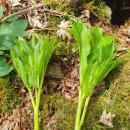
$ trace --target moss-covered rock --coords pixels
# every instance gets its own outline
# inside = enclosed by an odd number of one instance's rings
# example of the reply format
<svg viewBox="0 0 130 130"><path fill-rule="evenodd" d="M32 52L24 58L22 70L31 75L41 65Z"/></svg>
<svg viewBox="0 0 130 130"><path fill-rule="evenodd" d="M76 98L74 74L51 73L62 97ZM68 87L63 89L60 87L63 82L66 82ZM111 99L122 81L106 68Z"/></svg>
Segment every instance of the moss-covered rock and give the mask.
<svg viewBox="0 0 130 130"><path fill-rule="evenodd" d="M110 23L111 21L111 17L112 13L111 8L106 5L105 2L104 2L101 0L96 0L92 1L94 0L88 0L90 1L85 3L87 4L84 4L84 9L89 9L89 10L92 15L91 16L95 16L96 18L97 20L97 18L103 22L106 23ZM93 17L91 18L90 16L90 20L91 22L91 19L95 18Z"/></svg>

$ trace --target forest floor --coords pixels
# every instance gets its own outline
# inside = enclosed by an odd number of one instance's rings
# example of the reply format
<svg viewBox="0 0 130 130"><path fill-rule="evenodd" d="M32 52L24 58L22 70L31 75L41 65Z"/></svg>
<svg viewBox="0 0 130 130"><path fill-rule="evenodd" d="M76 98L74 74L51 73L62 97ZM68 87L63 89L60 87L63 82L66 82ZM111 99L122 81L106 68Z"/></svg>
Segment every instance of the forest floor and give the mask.
<svg viewBox="0 0 130 130"><path fill-rule="evenodd" d="M79 57L77 49L77 45L70 34L64 30L70 28L72 23L70 20L70 17L74 16L83 20L85 24L102 28L103 32L109 34L114 35L116 40L115 44L117 53L117 58L120 58L123 62L120 66L109 74L106 79L99 84L94 91L90 101L83 130L130 130L130 61L130 20L125 21L124 24L119 26L111 24L110 20L111 18L111 11L109 7L105 5L101 7L94 5L91 2L82 4L80 3L78 7L75 4L77 3L71 3L67 1L60 0L54 0L53 2L50 0L45 0L44 2L36 0L23 0L12 3L8 3L3 0L0 4L6 8L7 12L1 21L4 22L8 18L13 16L17 16L21 19L27 19L29 24L27 30L31 36L34 32L41 35L56 36L59 42L55 51L48 66L43 89L42 93L39 117L40 126L40 130L73 130L78 99L79 77ZM29 96L28 92L24 86L22 82L14 70L10 74L4 77L0 78L0 130L33 130L33 110L31 102ZM107 115L108 119L105 118Z"/></svg>

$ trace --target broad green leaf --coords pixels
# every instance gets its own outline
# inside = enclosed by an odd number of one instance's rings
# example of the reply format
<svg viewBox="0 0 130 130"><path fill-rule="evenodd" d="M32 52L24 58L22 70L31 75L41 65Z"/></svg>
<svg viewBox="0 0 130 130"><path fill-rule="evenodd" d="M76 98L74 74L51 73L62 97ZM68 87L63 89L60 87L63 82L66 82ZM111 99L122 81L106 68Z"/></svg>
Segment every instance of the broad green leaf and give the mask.
<svg viewBox="0 0 130 130"><path fill-rule="evenodd" d="M3 55L5 53L2 51L0 51L0 55Z"/></svg>
<svg viewBox="0 0 130 130"><path fill-rule="evenodd" d="M10 72L13 68L6 63L6 59L5 59L2 57L0 57L0 76L4 76Z"/></svg>
<svg viewBox="0 0 130 130"><path fill-rule="evenodd" d="M21 36L24 32L25 28L26 30L27 25L27 21L25 20L19 20L10 22L7 21L5 22L1 25L0 30L0 35L4 35L15 36Z"/></svg>
<svg viewBox="0 0 130 130"><path fill-rule="evenodd" d="M27 21L25 20L17 20L17 18L13 17L11 18L10 18L3 23L0 27L0 54L1 56L4 52L4 50L10 50L14 45L14 39L19 36L24 36L28 33L25 32L25 30L27 26ZM9 73L12 67L10 67L5 61L5 65L4 69L2 65L0 67L3 68L3 71L1 69L0 75L4 75ZM0 7L0 16L2 13L2 7Z"/></svg>
<svg viewBox="0 0 130 130"><path fill-rule="evenodd" d="M18 20L18 17L16 15L15 17L11 17L6 20L6 21L11 22Z"/></svg>
<svg viewBox="0 0 130 130"><path fill-rule="evenodd" d="M7 21L2 24L0 28L0 50L8 50L13 47L14 43L14 38L18 37L19 36L26 36L27 34L24 30L26 29L27 25L27 21L25 20L19 20L15 21Z"/></svg>

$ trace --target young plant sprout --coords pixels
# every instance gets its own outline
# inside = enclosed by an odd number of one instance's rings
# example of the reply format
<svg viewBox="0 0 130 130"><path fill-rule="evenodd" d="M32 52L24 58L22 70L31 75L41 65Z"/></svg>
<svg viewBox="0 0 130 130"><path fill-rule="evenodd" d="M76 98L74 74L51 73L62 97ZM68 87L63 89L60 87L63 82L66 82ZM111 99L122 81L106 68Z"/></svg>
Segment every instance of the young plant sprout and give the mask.
<svg viewBox="0 0 130 130"><path fill-rule="evenodd" d="M80 82L79 99L77 112L75 124L75 130L81 130L82 126L83 126L86 113L86 112L90 98L94 89L97 84L107 76L109 72L120 64L120 61L116 59L115 58L116 55L114 51L115 51L114 44L114 40L113 36L104 36L99 28L87 28L82 22L78 20L74 20L74 24L71 30L71 32L74 36L77 42L79 47L80 63Z"/></svg>
<svg viewBox="0 0 130 130"><path fill-rule="evenodd" d="M53 39L49 40L47 37L43 38L40 38L40 40L35 40L37 39L33 36L31 40L28 42L26 41L22 38L15 40L16 45L14 47L11 51L11 57L15 68L18 73L19 76L22 80L27 89L28 89L32 103L34 111L34 130L39 130L38 113L39 113L40 99L42 90L42 86L46 70L48 63L51 57L54 50L54 47L55 39Z"/></svg>

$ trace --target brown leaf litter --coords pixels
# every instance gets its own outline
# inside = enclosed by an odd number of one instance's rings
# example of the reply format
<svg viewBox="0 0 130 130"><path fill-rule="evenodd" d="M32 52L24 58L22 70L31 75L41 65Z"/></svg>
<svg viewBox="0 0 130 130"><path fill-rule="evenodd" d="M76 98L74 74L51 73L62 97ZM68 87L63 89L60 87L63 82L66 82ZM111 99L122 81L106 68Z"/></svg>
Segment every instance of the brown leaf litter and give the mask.
<svg viewBox="0 0 130 130"><path fill-rule="evenodd" d="M1 119L0 117L0 130L32 130L33 125L32 121L33 123L33 112L30 99L29 95L27 94L26 98L24 98L26 99L22 101L20 105L16 106L16 108L14 108L12 113L5 113L2 117ZM27 123L28 121L28 125Z"/></svg>

